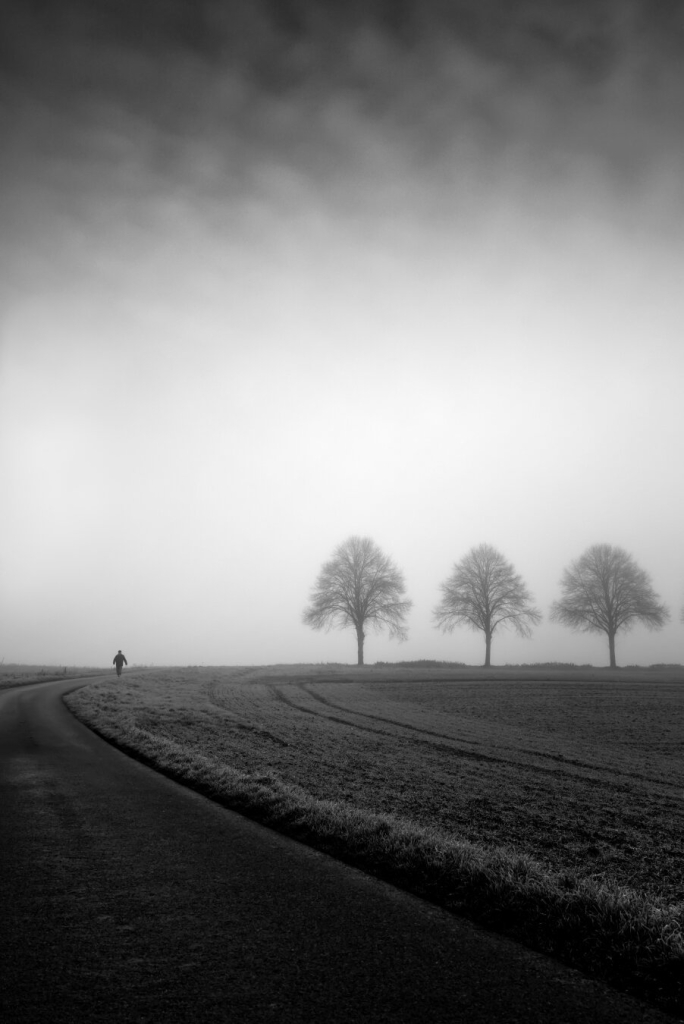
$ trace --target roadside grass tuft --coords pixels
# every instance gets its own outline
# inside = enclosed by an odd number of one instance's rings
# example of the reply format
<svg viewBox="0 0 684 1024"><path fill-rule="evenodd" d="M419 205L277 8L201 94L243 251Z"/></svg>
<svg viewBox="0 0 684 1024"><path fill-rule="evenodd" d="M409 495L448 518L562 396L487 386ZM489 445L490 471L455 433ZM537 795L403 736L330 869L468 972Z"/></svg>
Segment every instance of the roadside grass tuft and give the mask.
<svg viewBox="0 0 684 1024"><path fill-rule="evenodd" d="M681 906L666 906L620 885L576 877L572 872L552 873L531 857L504 846L486 847L387 813L376 813L332 800L315 798L301 787L283 782L274 772L242 772L138 726L133 715L121 709L114 719L95 704L67 700L73 712L94 730L132 756L231 809L499 933L564 962L677 1016L684 1016L684 921Z"/></svg>

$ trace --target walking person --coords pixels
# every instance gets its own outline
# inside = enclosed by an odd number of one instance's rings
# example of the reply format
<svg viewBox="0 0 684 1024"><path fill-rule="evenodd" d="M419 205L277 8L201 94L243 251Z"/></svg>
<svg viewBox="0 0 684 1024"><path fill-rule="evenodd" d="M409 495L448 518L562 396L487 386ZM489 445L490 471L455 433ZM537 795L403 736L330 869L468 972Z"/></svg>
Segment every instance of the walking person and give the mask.
<svg viewBox="0 0 684 1024"><path fill-rule="evenodd" d="M127 660L120 649L113 659L113 663L116 667L117 676L121 676L122 672L122 668L124 664L128 665Z"/></svg>

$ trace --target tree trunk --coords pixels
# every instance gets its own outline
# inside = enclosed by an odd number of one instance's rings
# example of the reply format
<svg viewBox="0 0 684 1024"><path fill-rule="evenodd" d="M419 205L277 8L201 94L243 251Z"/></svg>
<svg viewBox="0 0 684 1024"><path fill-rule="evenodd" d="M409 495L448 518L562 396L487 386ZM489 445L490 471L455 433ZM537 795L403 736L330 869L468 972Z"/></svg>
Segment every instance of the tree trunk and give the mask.
<svg viewBox="0 0 684 1024"><path fill-rule="evenodd" d="M357 636L358 658L357 664L360 666L364 666L364 651L363 653L365 635L362 626L356 626Z"/></svg>
<svg viewBox="0 0 684 1024"><path fill-rule="evenodd" d="M608 632L609 643L610 663L611 668L616 668L615 642L615 632Z"/></svg>
<svg viewBox="0 0 684 1024"><path fill-rule="evenodd" d="M490 667L491 649L491 641L492 639L491 634L486 632L485 635L486 643L486 647L485 660L484 667Z"/></svg>

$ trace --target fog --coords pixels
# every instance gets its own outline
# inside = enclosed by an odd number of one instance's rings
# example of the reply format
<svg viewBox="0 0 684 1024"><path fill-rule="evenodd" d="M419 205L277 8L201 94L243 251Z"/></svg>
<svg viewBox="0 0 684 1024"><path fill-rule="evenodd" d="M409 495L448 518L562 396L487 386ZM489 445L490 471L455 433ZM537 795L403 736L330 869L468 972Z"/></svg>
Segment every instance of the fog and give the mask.
<svg viewBox="0 0 684 1024"><path fill-rule="evenodd" d="M3 7L0 285L0 661L74 665L107 665L119 647L136 664L248 664L355 661L354 633L313 633L300 620L320 567L350 534L369 536L402 568L413 605L405 644L370 633L365 660L443 659L481 664L484 638L464 629L444 637L431 624L440 584L467 550L484 541L497 547L522 575L546 619L529 641L503 631L493 637L493 664L556 661L607 664L606 637L575 634L546 620L565 565L595 542L623 546L650 575L673 620L659 633L638 626L616 640L619 665L684 662L682 518L684 258L684 138L681 128L684 20L676 4L590 3L489 3L176 2L40 4L16 1Z"/></svg>

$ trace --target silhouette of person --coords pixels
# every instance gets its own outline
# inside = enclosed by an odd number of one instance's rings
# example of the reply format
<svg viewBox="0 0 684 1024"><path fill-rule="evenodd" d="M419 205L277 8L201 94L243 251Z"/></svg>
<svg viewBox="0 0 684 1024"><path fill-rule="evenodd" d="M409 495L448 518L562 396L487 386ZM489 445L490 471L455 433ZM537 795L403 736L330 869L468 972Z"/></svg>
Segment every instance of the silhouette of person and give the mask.
<svg viewBox="0 0 684 1024"><path fill-rule="evenodd" d="M122 673L122 668L125 663L127 666L127 660L120 649L113 659L113 663L116 667L117 676L120 676Z"/></svg>

